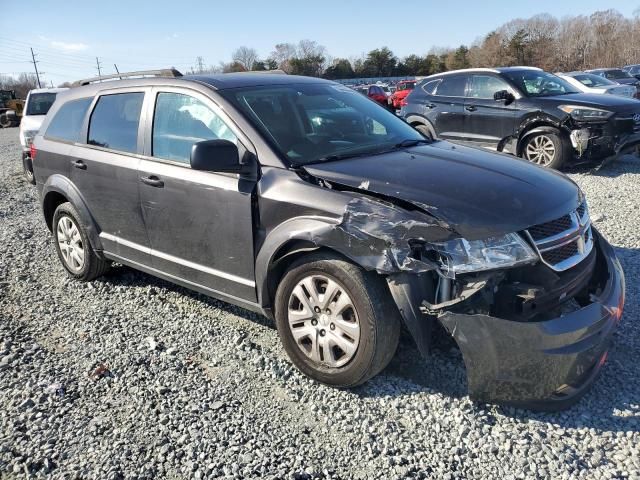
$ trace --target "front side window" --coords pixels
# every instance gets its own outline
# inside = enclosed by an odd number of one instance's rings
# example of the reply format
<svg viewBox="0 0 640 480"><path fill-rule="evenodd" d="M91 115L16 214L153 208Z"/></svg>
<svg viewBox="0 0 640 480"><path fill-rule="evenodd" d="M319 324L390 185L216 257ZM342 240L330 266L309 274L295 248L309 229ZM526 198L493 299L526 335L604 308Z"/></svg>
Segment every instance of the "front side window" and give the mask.
<svg viewBox="0 0 640 480"><path fill-rule="evenodd" d="M189 164L191 149L194 143L205 140L223 139L237 143L237 138L227 125L214 111L201 101L188 95L173 93L159 93L157 97L154 116L152 139L152 155L156 157Z"/></svg>
<svg viewBox="0 0 640 480"><path fill-rule="evenodd" d="M338 160L352 156L374 154L392 150L401 142L409 141L418 142L424 141L424 137L385 108L365 98L349 88L334 84L316 83L253 87L221 90L220 94L233 103L291 165L303 165L316 162Z"/></svg>
<svg viewBox="0 0 640 480"><path fill-rule="evenodd" d="M141 109L145 93L139 92L134 93L110 94L101 96L94 109L90 119L88 140L89 144L130 153L136 153L137 147L138 129Z"/></svg>
<svg viewBox="0 0 640 480"><path fill-rule="evenodd" d="M485 99L493 99L495 93L499 91L510 90L508 84L504 81L496 77L488 75L473 75L471 81L467 96L472 98Z"/></svg>
<svg viewBox="0 0 640 480"><path fill-rule="evenodd" d="M539 97L554 96L580 92L577 88L573 87L570 83L555 75L543 71L535 70L514 70L504 72L503 75L516 85L520 91L529 97Z"/></svg>
<svg viewBox="0 0 640 480"><path fill-rule="evenodd" d="M62 105L55 114L50 123L46 131L46 137L48 138L72 142L81 142L81 132L83 122L88 109L93 99L91 96L90 98L83 98L69 101Z"/></svg>
<svg viewBox="0 0 640 480"><path fill-rule="evenodd" d="M441 83L437 86L435 94L440 96L463 97L465 93L465 89L467 80L467 77L463 75L459 75L457 76L447 76L442 79Z"/></svg>
<svg viewBox="0 0 640 480"><path fill-rule="evenodd" d="M46 93L38 93L30 94L26 111L26 116L46 115L53 104L55 100L57 93L48 92Z"/></svg>

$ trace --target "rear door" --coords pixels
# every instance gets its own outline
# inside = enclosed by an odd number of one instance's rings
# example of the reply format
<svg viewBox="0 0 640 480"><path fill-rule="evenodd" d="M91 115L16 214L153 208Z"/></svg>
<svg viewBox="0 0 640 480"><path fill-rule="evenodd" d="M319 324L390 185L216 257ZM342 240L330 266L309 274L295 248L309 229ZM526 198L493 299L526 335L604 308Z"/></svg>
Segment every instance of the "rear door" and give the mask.
<svg viewBox="0 0 640 480"><path fill-rule="evenodd" d="M139 156L142 151L142 125L140 121L145 95L151 89L136 88L104 91L94 99L84 130L83 145L75 145L71 152L70 178L80 191L99 228L101 241L105 250L127 260L147 265L149 261L147 236L139 205L138 186L138 174Z"/></svg>
<svg viewBox="0 0 640 480"><path fill-rule="evenodd" d="M425 106L429 111L427 117L432 123L436 131L436 135L440 138L454 140L465 140L466 136L464 130L464 96L468 76L464 74L444 75L439 84L436 86L434 94L428 96L428 101Z"/></svg>
<svg viewBox="0 0 640 480"><path fill-rule="evenodd" d="M467 88L464 106L465 111L464 122L464 128L467 140L478 146L491 148L495 149L500 141L514 132L517 104L516 99L510 101L494 100L494 94L499 91L506 90L513 94L515 99L515 93L507 83L496 75L482 73L471 75Z"/></svg>
<svg viewBox="0 0 640 480"><path fill-rule="evenodd" d="M252 204L255 182L234 174L198 171L190 169L190 154L192 145L199 141L211 139L225 139L238 144L241 157L249 143L221 109L208 97L191 89L158 87L153 90L153 101L149 105L147 115L152 120L146 133L145 156L140 165L140 191L142 211L150 242L154 268L198 287L204 287L218 296L228 296L255 302L254 261Z"/></svg>

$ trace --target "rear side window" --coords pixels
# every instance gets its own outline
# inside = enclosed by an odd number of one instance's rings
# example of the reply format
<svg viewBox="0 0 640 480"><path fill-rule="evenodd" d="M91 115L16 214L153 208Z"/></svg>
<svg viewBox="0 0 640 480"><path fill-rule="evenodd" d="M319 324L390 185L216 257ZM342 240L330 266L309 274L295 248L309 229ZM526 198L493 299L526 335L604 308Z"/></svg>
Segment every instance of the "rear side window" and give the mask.
<svg viewBox="0 0 640 480"><path fill-rule="evenodd" d="M86 113L93 99L94 98L82 98L69 101L60 107L51 121L48 127L45 135L48 138L72 142L81 142L80 138L82 126Z"/></svg>
<svg viewBox="0 0 640 480"><path fill-rule="evenodd" d="M464 96L467 77L465 76L451 76L443 78L441 83L438 86L436 90L436 95L441 96L447 96L460 97Z"/></svg>
<svg viewBox="0 0 640 480"><path fill-rule="evenodd" d="M39 115L46 115L54 102L56 97L56 93L47 92L49 93L37 93L29 95L28 104L26 110L26 116Z"/></svg>
<svg viewBox="0 0 640 480"><path fill-rule="evenodd" d="M137 149L138 128L141 109L144 97L144 92L128 93L104 95L100 97L94 109L90 119L88 140L89 144L120 151L134 153Z"/></svg>
<svg viewBox="0 0 640 480"><path fill-rule="evenodd" d="M426 83L422 86L422 88L426 93L430 95L434 95L437 87L441 82L441 79L435 79L437 80L432 80Z"/></svg>

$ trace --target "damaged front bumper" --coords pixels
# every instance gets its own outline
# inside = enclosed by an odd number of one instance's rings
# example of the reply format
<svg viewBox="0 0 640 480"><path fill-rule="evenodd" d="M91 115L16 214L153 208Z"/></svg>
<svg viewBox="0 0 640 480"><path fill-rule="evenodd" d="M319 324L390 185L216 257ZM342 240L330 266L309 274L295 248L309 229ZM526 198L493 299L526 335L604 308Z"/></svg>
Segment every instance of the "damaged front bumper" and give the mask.
<svg viewBox="0 0 640 480"><path fill-rule="evenodd" d="M632 152L640 147L640 124L632 118L624 118L604 123L580 124L576 123L569 128L569 136L573 148L579 159L586 161L605 160L612 160L623 154Z"/></svg>
<svg viewBox="0 0 640 480"><path fill-rule="evenodd" d="M595 293L591 293L591 303L568 314L542 321L520 322L479 314L442 313L438 318L447 331L453 336L462 352L467 371L469 395L475 400L510 404L540 410L555 410L565 408L577 401L588 389L597 376L606 358L611 337L622 315L625 289L623 272L612 248L601 236L597 235L598 251L600 262L593 279L600 286Z"/></svg>

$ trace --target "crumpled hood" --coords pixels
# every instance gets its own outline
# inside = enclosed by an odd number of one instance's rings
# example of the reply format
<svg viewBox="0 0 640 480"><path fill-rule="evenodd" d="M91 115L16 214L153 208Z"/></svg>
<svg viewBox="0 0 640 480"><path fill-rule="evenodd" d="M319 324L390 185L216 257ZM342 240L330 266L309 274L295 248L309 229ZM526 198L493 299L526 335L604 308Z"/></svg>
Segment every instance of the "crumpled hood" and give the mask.
<svg viewBox="0 0 640 480"><path fill-rule="evenodd" d="M593 93L577 93L573 94L559 95L544 97L537 97L535 101L548 106L571 105L575 105L603 109L619 113L623 113L640 111L640 105L637 100L630 98L613 95L605 95ZM562 114L559 110L558 115Z"/></svg>
<svg viewBox="0 0 640 480"><path fill-rule="evenodd" d="M523 230L533 225L553 220L576 208L581 201L582 195L578 187L564 175L507 155L491 153L438 140L432 144L383 154L310 165L304 168L311 175L338 184L409 202L447 224L460 235L471 240Z"/></svg>

